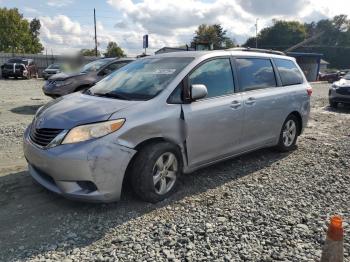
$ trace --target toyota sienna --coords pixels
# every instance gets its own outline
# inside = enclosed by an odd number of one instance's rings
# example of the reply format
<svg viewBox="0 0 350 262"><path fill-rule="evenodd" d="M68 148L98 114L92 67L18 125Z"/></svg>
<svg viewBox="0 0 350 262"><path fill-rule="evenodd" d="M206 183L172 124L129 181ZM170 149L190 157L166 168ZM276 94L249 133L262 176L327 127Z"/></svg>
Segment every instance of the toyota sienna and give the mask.
<svg viewBox="0 0 350 262"><path fill-rule="evenodd" d="M221 51L181 52L157 55L140 59L125 66L105 77L94 86L82 93L75 93L53 100L38 110L32 122L24 133L24 154L28 162L30 175L43 186L52 191L72 199L109 202L119 200L122 190L123 182L127 177L135 192L141 199L151 202L161 201L173 193L177 186L180 174L184 174L229 158L265 147L275 147L282 151L292 150L307 123L310 109L310 97L312 90L294 58L273 53L231 50Z"/></svg>

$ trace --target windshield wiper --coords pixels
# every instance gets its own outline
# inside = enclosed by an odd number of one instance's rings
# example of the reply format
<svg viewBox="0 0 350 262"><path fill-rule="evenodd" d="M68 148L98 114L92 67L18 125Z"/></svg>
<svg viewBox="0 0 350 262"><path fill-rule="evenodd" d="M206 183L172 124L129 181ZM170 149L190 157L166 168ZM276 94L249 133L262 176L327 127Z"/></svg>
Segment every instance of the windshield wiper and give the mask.
<svg viewBox="0 0 350 262"><path fill-rule="evenodd" d="M102 97L113 98L125 100L130 100L130 97L123 95L115 93L93 93L91 94L97 96Z"/></svg>

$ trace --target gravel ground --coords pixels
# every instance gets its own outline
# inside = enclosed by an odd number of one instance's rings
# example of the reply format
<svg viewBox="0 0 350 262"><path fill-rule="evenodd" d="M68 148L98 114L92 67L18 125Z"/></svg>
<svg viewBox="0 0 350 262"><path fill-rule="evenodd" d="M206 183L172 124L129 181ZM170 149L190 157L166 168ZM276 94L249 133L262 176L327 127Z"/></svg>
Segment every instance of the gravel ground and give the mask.
<svg viewBox="0 0 350 262"><path fill-rule="evenodd" d="M0 261L191 261L319 261L327 223L329 216L337 213L343 215L345 220L345 236L344 245L345 261L350 261L350 245L348 231L350 199L350 108L328 109L327 96L328 85L315 85L310 123L304 134L299 138L298 149L293 152L281 154L269 149L262 150L227 161L182 177L179 190L170 199L157 204L148 204L139 201L127 192L121 202L109 204L90 204L68 201L47 191L33 183L26 170L20 146L23 129L30 121L37 107L49 100L40 94L42 81L32 80L0 81L0 124Z"/></svg>

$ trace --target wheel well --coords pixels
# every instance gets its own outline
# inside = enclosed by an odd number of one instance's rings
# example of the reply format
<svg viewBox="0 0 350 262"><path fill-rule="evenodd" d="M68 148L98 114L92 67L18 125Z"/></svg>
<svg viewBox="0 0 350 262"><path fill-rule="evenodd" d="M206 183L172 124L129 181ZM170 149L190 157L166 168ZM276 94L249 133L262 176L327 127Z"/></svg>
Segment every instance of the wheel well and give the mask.
<svg viewBox="0 0 350 262"><path fill-rule="evenodd" d="M289 115L294 115L298 120L299 125L298 126L298 135L300 135L302 130L303 126L302 118L299 112L295 111L294 111Z"/></svg>
<svg viewBox="0 0 350 262"><path fill-rule="evenodd" d="M144 141L140 143L134 148L137 152L136 153L132 158L129 163L127 167L123 181L122 191L124 187L125 188L129 187L130 169L131 169L136 157L141 149L147 146L154 144L165 142L173 144L177 148L181 158L182 163L184 164L186 162L184 161L182 151L179 145L170 140L160 137L155 137L157 138L152 138Z"/></svg>

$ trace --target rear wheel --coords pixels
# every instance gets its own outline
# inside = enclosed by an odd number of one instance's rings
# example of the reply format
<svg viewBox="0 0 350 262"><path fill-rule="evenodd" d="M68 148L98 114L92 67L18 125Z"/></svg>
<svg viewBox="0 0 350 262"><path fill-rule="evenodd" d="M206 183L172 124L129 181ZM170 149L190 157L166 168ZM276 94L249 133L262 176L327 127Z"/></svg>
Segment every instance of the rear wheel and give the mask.
<svg viewBox="0 0 350 262"><path fill-rule="evenodd" d="M291 116L288 116L283 125L281 131L278 146L277 144L277 149L283 152L291 151L291 150L295 149L295 147L298 135L298 131L301 123L299 123L299 121L297 117L293 115L289 115Z"/></svg>
<svg viewBox="0 0 350 262"><path fill-rule="evenodd" d="M144 201L155 203L163 200L170 196L175 191L182 168L181 155L177 147L170 143L164 142L149 145L142 149L140 151L134 160L131 171L131 181L134 192Z"/></svg>

